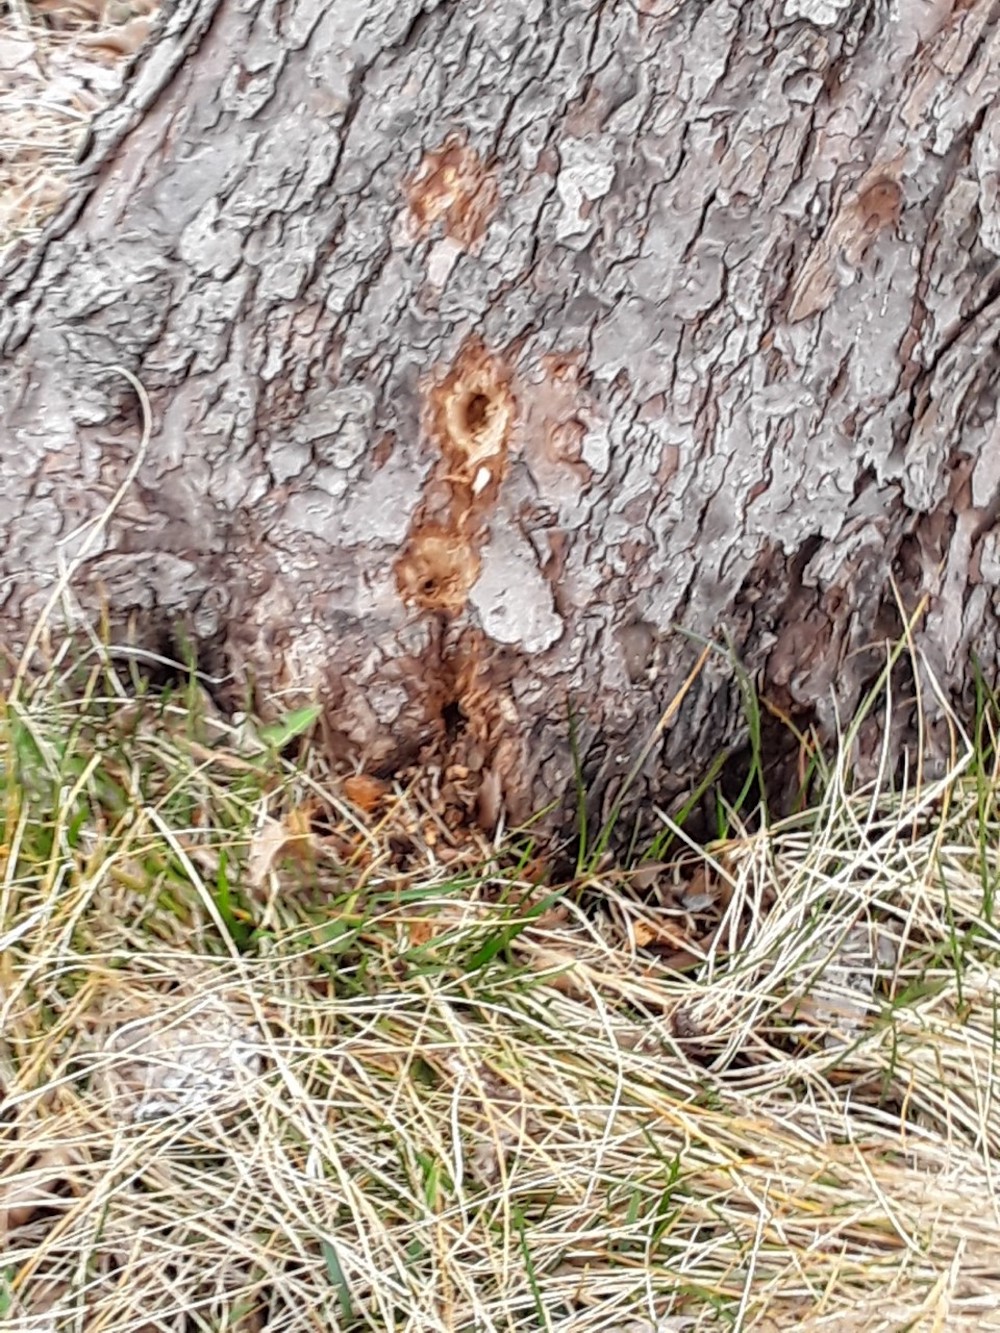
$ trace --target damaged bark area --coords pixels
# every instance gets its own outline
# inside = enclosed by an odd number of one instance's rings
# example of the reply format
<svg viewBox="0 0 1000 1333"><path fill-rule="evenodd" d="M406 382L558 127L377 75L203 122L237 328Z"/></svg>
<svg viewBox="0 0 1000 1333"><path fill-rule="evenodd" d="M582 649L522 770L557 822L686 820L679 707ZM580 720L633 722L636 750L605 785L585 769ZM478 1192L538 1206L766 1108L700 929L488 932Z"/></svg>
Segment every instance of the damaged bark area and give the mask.
<svg viewBox="0 0 1000 1333"><path fill-rule="evenodd" d="M153 647L182 634L266 712L320 698L331 743L347 765L383 775L432 758L471 775L483 820L572 807L581 774L603 816L707 641L718 644L630 789L629 801L670 803L744 734L737 659L784 719L832 732L884 666L886 640L926 598L915 641L948 698L962 701L973 649L988 676L998 669L1000 450L996 416L1000 278L1000 16L988 1L852 0L486 2L181 0L115 106L97 123L72 204L3 276L0 389L0 633L13 654L132 466L143 423L121 366L139 379L153 406L152 436L140 470L72 578L72 616L96 620L107 606L116 634Z"/></svg>

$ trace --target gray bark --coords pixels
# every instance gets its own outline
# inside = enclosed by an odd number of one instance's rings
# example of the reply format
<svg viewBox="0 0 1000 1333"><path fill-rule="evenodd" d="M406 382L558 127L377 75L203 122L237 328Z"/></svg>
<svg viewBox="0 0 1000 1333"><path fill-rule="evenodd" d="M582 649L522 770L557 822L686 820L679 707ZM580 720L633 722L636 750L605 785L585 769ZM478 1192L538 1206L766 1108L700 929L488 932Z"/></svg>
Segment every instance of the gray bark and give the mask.
<svg viewBox="0 0 1000 1333"><path fill-rule="evenodd" d="M998 663L997 311L1000 306L1000 8L990 0L859 0L558 0L182 0L117 104L96 126L72 204L2 280L0 632L16 654L59 574L126 476L142 432L136 395L116 365L139 378L152 403L153 432L143 466L72 579L76 607L153 646L183 631L270 709L321 697L333 746L353 764L384 772L421 756L468 767L489 815L501 792L514 819L573 791L572 710L586 777L606 808L707 640L729 645L780 712L828 732L875 678L903 608L930 598L915 638L947 694L962 696L972 647L990 674ZM647 760L633 797L669 800L740 736L743 714L730 656L713 652Z"/></svg>

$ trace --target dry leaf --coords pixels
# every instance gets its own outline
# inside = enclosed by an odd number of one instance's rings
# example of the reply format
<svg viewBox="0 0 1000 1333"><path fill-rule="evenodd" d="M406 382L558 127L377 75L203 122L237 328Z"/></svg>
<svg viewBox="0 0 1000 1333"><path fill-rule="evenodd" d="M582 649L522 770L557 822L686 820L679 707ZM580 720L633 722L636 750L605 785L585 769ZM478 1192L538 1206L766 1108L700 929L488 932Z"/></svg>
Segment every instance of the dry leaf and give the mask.
<svg viewBox="0 0 1000 1333"><path fill-rule="evenodd" d="M12 70L21 65L27 65L30 61L32 65L31 73L33 77L38 77L38 67L34 61L35 45L30 39L12 34L7 34L0 38L0 69Z"/></svg>
<svg viewBox="0 0 1000 1333"><path fill-rule="evenodd" d="M291 836L285 825L280 821L268 818L261 827L255 832L251 841L248 856L248 879L252 888L260 888L268 877L274 863L290 840Z"/></svg>
<svg viewBox="0 0 1000 1333"><path fill-rule="evenodd" d="M680 897L680 901L685 910L694 913L703 912L714 905L716 901L716 895L708 891L694 892L690 890L684 890Z"/></svg>
<svg viewBox="0 0 1000 1333"><path fill-rule="evenodd" d="M311 805L296 806L285 815L285 823L291 837L304 841L308 840L312 830L312 824L315 812L315 808Z"/></svg>
<svg viewBox="0 0 1000 1333"><path fill-rule="evenodd" d="M32 1333L56 1333L60 1326L56 1320L55 1310L62 1302L71 1297L72 1287L68 1282L36 1280L23 1287L19 1293L25 1317L25 1323L16 1326L32 1329Z"/></svg>
<svg viewBox="0 0 1000 1333"><path fill-rule="evenodd" d="M8 1233L30 1221L39 1209L52 1206L56 1190L68 1180L66 1168L82 1160L78 1153L64 1147L51 1149L39 1155L22 1174L0 1187L0 1240L4 1239Z"/></svg>
<svg viewBox="0 0 1000 1333"><path fill-rule="evenodd" d="M365 813L372 813L386 796L389 789L386 783L363 773L347 777L343 782L343 792L349 802Z"/></svg>
<svg viewBox="0 0 1000 1333"><path fill-rule="evenodd" d="M498 774L492 769L483 774L478 793L478 823L488 833L494 833L499 821L502 805L502 790Z"/></svg>
<svg viewBox="0 0 1000 1333"><path fill-rule="evenodd" d="M698 866L684 886L679 891L679 900L686 910L693 912L703 911L717 903L720 897L718 881L705 866Z"/></svg>
<svg viewBox="0 0 1000 1333"><path fill-rule="evenodd" d="M629 878L632 886L640 892L645 892L656 885L662 873L669 868L665 862L648 862L642 864L634 871L630 873Z"/></svg>
<svg viewBox="0 0 1000 1333"><path fill-rule="evenodd" d="M417 918L407 922L407 928L410 940L411 946L418 947L426 944L434 938L438 933L433 922L427 918Z"/></svg>
<svg viewBox="0 0 1000 1333"><path fill-rule="evenodd" d="M494 1186L501 1178L505 1167L520 1145L524 1143L531 1130L529 1109L525 1089L508 1081L482 1063L472 1066L466 1064L464 1057L456 1053L446 1058L443 1066L456 1080L455 1092L461 1099L468 1117L466 1121L469 1138L465 1156L471 1175L479 1185Z"/></svg>
<svg viewBox="0 0 1000 1333"><path fill-rule="evenodd" d="M263 1038L258 1028L243 1021L220 996L208 995L187 1006L181 1016L167 1014L145 1015L121 1024L108 1038L106 1049L111 1061L100 1071L111 1114L119 1121L146 1121L176 1114L193 1115L210 1108L218 1114L237 1106L249 1081L260 1073Z"/></svg>
<svg viewBox="0 0 1000 1333"><path fill-rule="evenodd" d="M548 860L543 856L534 856L524 868L522 875L525 881L536 886L546 884L550 876L551 870Z"/></svg>
<svg viewBox="0 0 1000 1333"><path fill-rule="evenodd" d="M529 930L533 932L539 932L550 931L565 924L569 919L569 910L566 905L560 903L543 912L530 923Z"/></svg>
<svg viewBox="0 0 1000 1333"><path fill-rule="evenodd" d="M878 977L891 974L897 960L898 942L886 929L859 924L851 927L839 940L830 932L820 932L797 971L810 989L784 1006L800 1017L811 1021L823 1030L823 1044L828 1048L856 1040L866 1028L878 1006L874 995Z"/></svg>
<svg viewBox="0 0 1000 1333"><path fill-rule="evenodd" d="M644 947L657 938L657 932L647 921L639 920L632 923L632 934L634 943L636 947Z"/></svg>
<svg viewBox="0 0 1000 1333"><path fill-rule="evenodd" d="M643 918L632 923L632 934L636 947L646 947L652 945L660 948L665 947L675 949L688 950L693 942L690 935L686 930L680 929L666 919L655 919Z"/></svg>
<svg viewBox="0 0 1000 1333"><path fill-rule="evenodd" d="M98 57L111 61L133 56L146 41L149 36L152 26L151 20L143 17L136 17L114 28L106 28L95 34L86 34L80 38L81 45L90 50Z"/></svg>
<svg viewBox="0 0 1000 1333"><path fill-rule="evenodd" d="M248 855L248 883L254 889L261 889L280 856L293 856L301 861L310 862L313 852L311 828L312 822L312 811L306 806L289 811L282 821L267 818L251 839Z"/></svg>

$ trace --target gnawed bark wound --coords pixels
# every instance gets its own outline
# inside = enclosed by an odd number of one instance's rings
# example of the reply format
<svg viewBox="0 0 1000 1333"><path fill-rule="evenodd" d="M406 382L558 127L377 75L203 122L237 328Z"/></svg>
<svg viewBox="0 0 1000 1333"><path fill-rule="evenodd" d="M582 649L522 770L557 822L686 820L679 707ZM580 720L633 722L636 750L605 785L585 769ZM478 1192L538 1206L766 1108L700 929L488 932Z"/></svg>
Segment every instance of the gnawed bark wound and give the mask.
<svg viewBox="0 0 1000 1333"><path fill-rule="evenodd" d="M469 250L481 240L496 209L499 193L495 173L487 168L481 156L458 135L452 135L438 148L427 154L404 186L412 225L417 235L426 236L440 223L445 236L462 249Z"/></svg>
<svg viewBox="0 0 1000 1333"><path fill-rule="evenodd" d="M484 825L491 828L498 814L498 792L511 791L523 753L517 710L502 671L498 675L496 643L506 639L497 623L509 596L524 598L519 576L542 578L534 564L520 572L510 560L499 559L499 587L494 587L502 528L490 534L490 520L506 474L517 411L509 367L477 338L468 338L445 376L433 379L424 394L423 438L437 456L402 554L394 569L402 601L422 614L444 617L429 643L431 655L414 664L414 680L435 681L435 688L418 687L424 702L419 763L466 770L473 784L466 814L475 813ZM482 628L449 629L448 622L457 619L470 604L478 612ZM514 635L518 647L544 647L548 640L524 644ZM461 785L457 786L452 800L460 800Z"/></svg>
<svg viewBox="0 0 1000 1333"><path fill-rule="evenodd" d="M467 603L469 591L478 577L480 562L468 536L459 528L449 528L442 525L426 524L411 535L406 549L397 566L398 587L404 600L426 611L439 611L449 615L457 615Z"/></svg>
<svg viewBox="0 0 1000 1333"><path fill-rule="evenodd" d="M510 373L499 357L490 354L478 338L467 339L449 372L427 390L424 424L427 441L439 456L425 488L423 499L396 567L397 586L403 601L424 611L438 611L453 616L462 610L481 570L479 548L506 469L509 443L515 419L515 401L509 385Z"/></svg>
<svg viewBox="0 0 1000 1333"><path fill-rule="evenodd" d="M479 338L470 338L462 347L454 365L441 382L433 386L428 395L429 410L428 435L450 466L451 474L464 480L481 465L499 468L504 464L515 412L515 403L509 386L510 371L499 357L489 353Z"/></svg>
<svg viewBox="0 0 1000 1333"><path fill-rule="evenodd" d="M864 175L857 188L846 197L824 233L809 254L793 284L788 316L791 322L804 320L826 309L833 300L839 288L856 280L858 270L874 241L883 230L898 227L906 199L898 176L904 164L901 154L890 164L877 164Z"/></svg>
<svg viewBox="0 0 1000 1333"><path fill-rule="evenodd" d="M441 621L420 658L396 662L395 675L420 704L419 721L409 735L398 734L399 745L385 757L385 767L408 781L425 783L428 775L443 775L444 780L436 784L435 803L448 826L454 829L473 818L491 833L503 811L521 820L535 813L517 779L528 757L513 686L517 676L518 656L504 654L480 628L459 628L453 622ZM334 715L343 715L343 708L333 710Z"/></svg>

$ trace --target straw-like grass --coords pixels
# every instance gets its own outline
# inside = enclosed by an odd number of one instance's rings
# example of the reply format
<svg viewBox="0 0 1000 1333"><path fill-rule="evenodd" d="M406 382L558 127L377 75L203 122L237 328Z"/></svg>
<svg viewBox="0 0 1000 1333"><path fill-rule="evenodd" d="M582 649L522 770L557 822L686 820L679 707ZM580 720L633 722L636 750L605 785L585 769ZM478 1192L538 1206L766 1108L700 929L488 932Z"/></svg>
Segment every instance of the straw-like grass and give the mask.
<svg viewBox="0 0 1000 1333"><path fill-rule="evenodd" d="M104 666L72 688L51 678L6 709L0 740L5 779L0 910L0 1175L0 1307L10 1328L99 1330L665 1330L677 1328L954 1329L998 1326L1000 1229L993 1176L1000 1140L995 1071L999 972L994 904L998 834L992 750L983 734L939 784L849 794L837 769L820 807L766 833L733 838L677 865L546 889L520 878L516 863L450 870L425 847L423 869L400 876L388 859L402 837L419 843L424 814L399 790L366 815L350 806L307 742L295 763L213 717L197 688L163 699L130 699Z"/></svg>
<svg viewBox="0 0 1000 1333"><path fill-rule="evenodd" d="M31 242L49 216L66 200L76 158L93 117L120 87L122 69L150 34L158 0L9 0L0 7L0 255L15 241Z"/></svg>

